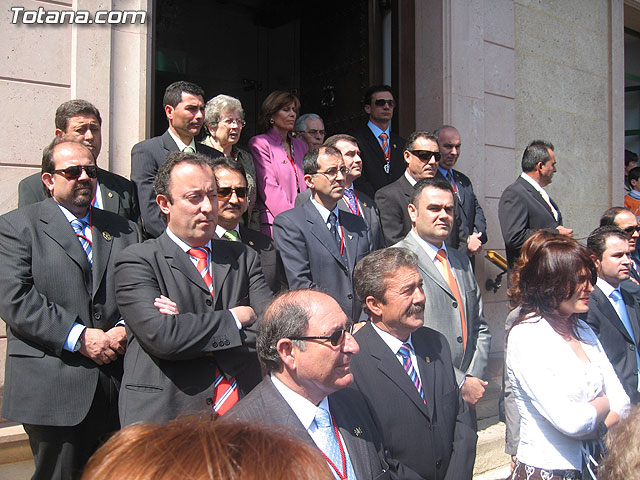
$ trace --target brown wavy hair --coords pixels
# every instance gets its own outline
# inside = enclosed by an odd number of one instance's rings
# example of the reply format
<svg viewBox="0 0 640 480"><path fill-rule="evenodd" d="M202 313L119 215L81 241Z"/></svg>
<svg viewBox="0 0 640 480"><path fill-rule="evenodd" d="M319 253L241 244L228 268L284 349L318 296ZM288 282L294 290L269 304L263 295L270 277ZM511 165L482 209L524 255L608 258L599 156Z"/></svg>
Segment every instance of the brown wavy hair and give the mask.
<svg viewBox="0 0 640 480"><path fill-rule="evenodd" d="M266 98L262 104L258 120L258 126L262 132L268 131L271 127L270 121L272 116L280 109L292 103L297 116L300 110L300 101L294 94L289 92L276 90L270 93Z"/></svg>

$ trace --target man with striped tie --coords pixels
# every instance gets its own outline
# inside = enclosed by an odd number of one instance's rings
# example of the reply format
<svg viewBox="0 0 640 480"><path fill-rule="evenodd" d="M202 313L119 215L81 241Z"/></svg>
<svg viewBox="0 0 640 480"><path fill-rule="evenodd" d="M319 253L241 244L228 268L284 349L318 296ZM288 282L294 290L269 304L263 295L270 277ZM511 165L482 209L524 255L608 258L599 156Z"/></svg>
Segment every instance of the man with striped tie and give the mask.
<svg viewBox="0 0 640 480"><path fill-rule="evenodd" d="M419 258L407 248L389 248L373 252L358 263L354 272L355 290L371 320L354 335L361 349L350 362L354 380L353 386L363 394L366 407L376 421L377 428L383 436L384 449L389 463L401 465L399 478L444 479L471 479L475 457L476 435L471 423L469 408L461 396L453 369L450 350L446 338L436 331L424 326L425 298L422 279L417 267Z"/></svg>
<svg viewBox="0 0 640 480"><path fill-rule="evenodd" d="M166 230L161 236L124 251L116 260L115 275L117 302L132 334L125 360L125 372L120 397L120 417L123 425L139 422L166 422L182 414L207 411L223 414L243 395L249 392L260 380L260 370L255 350L255 335L250 328L269 302L272 294L264 279L256 252L241 243L213 239L218 215L217 187L211 158L195 153L172 152L158 171L154 185L160 210L166 222Z"/></svg>
<svg viewBox="0 0 640 480"><path fill-rule="evenodd" d="M7 325L7 360L2 417L24 424L34 456L35 468L34 479L79 478L85 463L102 441L119 428L117 406L118 390L122 374L122 356L127 345L127 336L116 304L113 277L114 258L119 251L140 240L140 232L134 223L114 213L90 206L95 193L98 173L93 154L85 145L56 138L43 152L41 181L47 188L48 198L10 212L0 218L0 315Z"/></svg>

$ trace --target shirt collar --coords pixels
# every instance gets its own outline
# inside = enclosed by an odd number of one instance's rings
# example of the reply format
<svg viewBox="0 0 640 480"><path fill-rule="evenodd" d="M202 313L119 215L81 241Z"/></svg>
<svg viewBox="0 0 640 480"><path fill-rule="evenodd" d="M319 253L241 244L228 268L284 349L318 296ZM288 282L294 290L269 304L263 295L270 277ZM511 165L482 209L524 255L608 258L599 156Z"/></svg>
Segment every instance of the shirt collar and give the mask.
<svg viewBox="0 0 640 480"><path fill-rule="evenodd" d="M615 290L619 290L619 288L616 288L611 285L603 279L599 277L598 277L596 282L596 286L603 292L606 297L610 297L611 293Z"/></svg>
<svg viewBox="0 0 640 480"><path fill-rule="evenodd" d="M408 170L405 170L404 175L407 180L411 185L411 186L415 186L417 182L417 180L412 177L409 173Z"/></svg>
<svg viewBox="0 0 640 480"><path fill-rule="evenodd" d="M188 244L178 237L171 231L168 226L166 229L166 234L172 241L178 245L178 247L186 253L193 247ZM205 247L211 249L211 241L199 248Z"/></svg>
<svg viewBox="0 0 640 480"><path fill-rule="evenodd" d="M218 224L216 227L215 232L218 237L222 239L224 235L228 230ZM235 230L238 235L238 238L240 238L239 230L239 226L237 224L236 227L231 230Z"/></svg>
<svg viewBox="0 0 640 480"><path fill-rule="evenodd" d="M181 152L188 146L190 147L195 151L193 152L197 151L195 143L195 139L193 137L189 145L186 145L180 138L175 135L173 131L169 128L167 131L173 139L177 145L180 152L181 150Z"/></svg>
<svg viewBox="0 0 640 480"><path fill-rule="evenodd" d="M316 208L320 214L325 224L328 223L328 218L331 212L335 213L337 220L337 224L339 224L339 210L337 204L333 210L329 210L314 199L313 194L310 199L312 203Z"/></svg>
<svg viewBox="0 0 640 480"><path fill-rule="evenodd" d="M440 249L444 249L448 256L448 254L445 242L439 247L432 244L432 243L428 242L423 239L412 229L410 233L413 237L428 255L432 262L435 262L436 256Z"/></svg>
<svg viewBox="0 0 640 480"><path fill-rule="evenodd" d="M317 408L321 407L329 411L329 407L327 397L324 397L321 402L317 406L296 392L292 390L281 381L274 375L270 373L270 377L274 386L294 412L302 424L305 430L309 430L315 418Z"/></svg>
<svg viewBox="0 0 640 480"><path fill-rule="evenodd" d="M538 192L542 193L543 191L546 196L546 192L540 184L530 176L528 175L524 172L522 172L520 176L526 181L534 187Z"/></svg>
<svg viewBox="0 0 640 480"><path fill-rule="evenodd" d="M391 122L389 122L389 124L386 130L381 129L371 121L369 121L368 124L369 129L370 129L376 138L380 141L379 136L380 134L385 133L387 134L388 138L389 141L390 139L390 128Z"/></svg>
<svg viewBox="0 0 640 480"><path fill-rule="evenodd" d="M451 173L451 169L445 169L438 165L438 169L445 178L448 179L447 175L448 175L450 171Z"/></svg>
<svg viewBox="0 0 640 480"><path fill-rule="evenodd" d="M403 344L406 343L410 344L413 351L413 347L410 333L408 340L405 342L395 337L389 333L381 329L372 322L372 326L374 330L381 338L384 342L391 350L395 355Z"/></svg>
<svg viewBox="0 0 640 480"><path fill-rule="evenodd" d="M76 216L63 206L62 205L57 203L58 206L66 218L69 223L73 220L78 219ZM88 210L84 217L83 217L79 219L83 221L87 224L89 224L89 208Z"/></svg>

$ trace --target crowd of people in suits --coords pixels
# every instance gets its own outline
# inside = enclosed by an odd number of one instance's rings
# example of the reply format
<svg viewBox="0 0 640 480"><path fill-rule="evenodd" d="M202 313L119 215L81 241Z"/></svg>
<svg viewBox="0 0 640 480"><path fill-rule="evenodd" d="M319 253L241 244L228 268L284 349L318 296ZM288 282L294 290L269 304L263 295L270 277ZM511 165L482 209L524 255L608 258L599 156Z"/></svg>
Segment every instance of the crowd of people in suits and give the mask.
<svg viewBox="0 0 640 480"><path fill-rule="evenodd" d="M43 151L42 171L19 182L19 208L0 217L0 264L7 273L0 281L0 315L7 324L7 359L2 416L23 424L33 452L37 478L79 478L89 458L110 434L124 428L97 451L84 476L99 479L114 455L133 464L137 455L159 468L165 464L137 448L148 441L194 443L193 430L220 446L214 455L232 456L229 440L245 435L266 446L271 440L287 449L280 463L308 464L307 478L471 479L477 438L476 406L485 393L491 334L484 316L481 291L474 275L474 260L487 240L487 223L469 177L454 169L461 151L460 131L449 125L414 132L405 140L390 130L396 102L389 86L370 87L363 97L368 123L353 132L326 137L324 122L317 114L300 115L300 101L290 92L276 91L265 97L258 120L263 132L248 141L248 152L237 145L246 122L240 101L222 94L206 102L202 88L182 80L167 87L162 101L169 127L162 135L141 141L131 150L131 181L98 167L102 121L98 110L84 99L65 102L56 110L54 140ZM538 252L550 249L528 246L541 230L579 250L556 205L544 190L555 173L554 146L537 140L524 150L522 176L501 195L499 215L510 269L520 281ZM587 398L597 411L592 426L617 422L629 398L637 402L639 357L631 352L639 332L640 307L621 328L609 325L611 310L590 310L584 321L596 332L586 340L603 348L598 358L611 361L605 384L591 385L591 393L606 389L605 399ZM506 407L516 475L526 475L528 466L550 471L573 468L537 462L542 453L526 441L543 437L550 429L532 430L529 425L551 420L538 410L534 393L523 387L526 348L508 346ZM627 284L620 299L634 312L640 288L631 281L630 237L635 244L639 230L633 214L622 208L609 215L612 225L592 249L594 259L571 272L574 276L595 268L614 289ZM576 330L581 307L569 311L569 331L555 326L559 305L577 292L581 301L591 293L589 279L555 287L552 310L526 300L526 288L514 282L513 342L517 342L535 313L586 355ZM236 459L233 468L218 461L195 463L189 468L231 471L246 460ZM255 462L245 468L290 475L270 464ZM179 419L188 414L223 416L220 421ZM608 244L614 237L628 247L610 254ZM624 373L623 388L610 387ZM141 470L134 478L152 478Z"/></svg>

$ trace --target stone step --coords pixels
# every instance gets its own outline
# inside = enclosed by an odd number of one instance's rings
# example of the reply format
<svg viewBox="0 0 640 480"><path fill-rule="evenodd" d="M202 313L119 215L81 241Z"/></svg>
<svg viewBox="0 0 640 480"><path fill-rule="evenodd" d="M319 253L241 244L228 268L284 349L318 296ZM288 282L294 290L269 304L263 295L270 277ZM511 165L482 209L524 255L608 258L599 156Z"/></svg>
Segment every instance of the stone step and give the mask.
<svg viewBox="0 0 640 480"><path fill-rule="evenodd" d="M479 423L478 440L476 452L476 459L474 467L474 479L478 476L497 470L503 469L506 465L507 469L505 476L494 478L505 478L509 473L509 467L510 459L509 455L504 452L505 424L499 421L498 417L494 417L490 419L485 419ZM488 477L487 480L494 477Z"/></svg>

